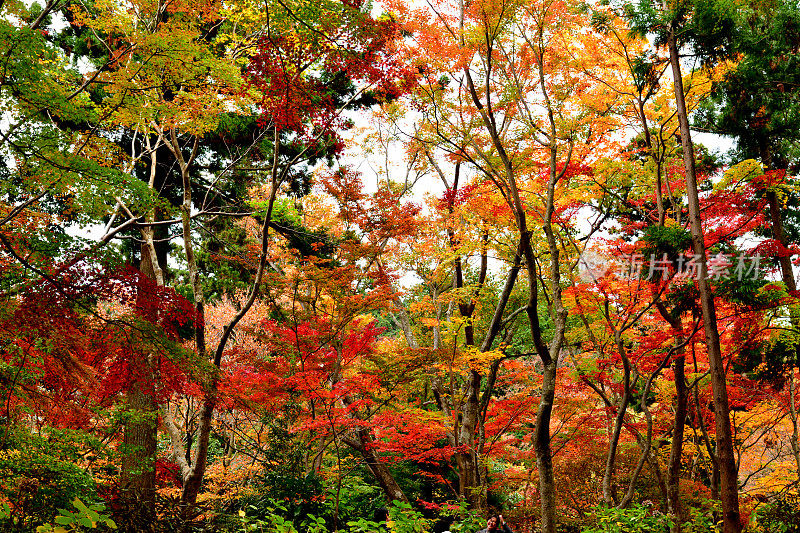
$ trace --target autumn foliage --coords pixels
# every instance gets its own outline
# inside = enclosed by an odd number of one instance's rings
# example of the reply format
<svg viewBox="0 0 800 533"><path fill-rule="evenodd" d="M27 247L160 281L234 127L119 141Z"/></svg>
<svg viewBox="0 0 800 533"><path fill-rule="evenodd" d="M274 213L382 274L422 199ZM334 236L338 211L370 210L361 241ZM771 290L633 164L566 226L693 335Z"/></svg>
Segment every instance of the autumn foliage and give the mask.
<svg viewBox="0 0 800 533"><path fill-rule="evenodd" d="M568 0L370 3L348 0L100 2L0 3L0 343L0 530L57 531L99 526L127 531L478 531L488 514L499 513L516 532L683 530L786 531L796 513L800 463L797 381L800 313L795 275L800 247L796 106L797 6L782 0L735 6L714 2L580 4ZM725 155L713 145L696 143L699 130L731 136L736 146Z"/></svg>

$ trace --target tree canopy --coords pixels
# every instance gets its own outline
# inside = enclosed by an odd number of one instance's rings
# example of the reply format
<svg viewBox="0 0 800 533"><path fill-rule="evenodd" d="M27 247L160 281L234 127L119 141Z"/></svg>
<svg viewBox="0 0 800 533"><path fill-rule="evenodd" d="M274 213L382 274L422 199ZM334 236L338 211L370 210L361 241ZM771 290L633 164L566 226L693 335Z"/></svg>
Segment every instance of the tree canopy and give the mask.
<svg viewBox="0 0 800 533"><path fill-rule="evenodd" d="M679 0L672 2L485 1L236 0L49 0L46 4L0 0L0 508L3 531L243 531L476 532L496 513L517 532L794 531L800 511L800 430L797 383L800 362L800 305L795 272L800 246L798 173L800 10L794 1Z"/></svg>

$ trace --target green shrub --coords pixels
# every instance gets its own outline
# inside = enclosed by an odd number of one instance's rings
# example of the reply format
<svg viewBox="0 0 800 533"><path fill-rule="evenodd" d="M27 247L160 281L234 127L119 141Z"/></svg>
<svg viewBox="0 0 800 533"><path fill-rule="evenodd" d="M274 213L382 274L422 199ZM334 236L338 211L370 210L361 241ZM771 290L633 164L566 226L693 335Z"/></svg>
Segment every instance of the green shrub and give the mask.
<svg viewBox="0 0 800 533"><path fill-rule="evenodd" d="M486 524L486 520L484 516L473 510L469 509L466 502L462 501L446 506L443 515L448 516L453 516L455 519L448 529L452 533L473 533L484 528Z"/></svg>
<svg viewBox="0 0 800 533"><path fill-rule="evenodd" d="M12 505L12 513L3 526L5 531L28 530L37 525L51 522L60 508L68 508L76 497L89 501L97 499L95 482L89 474L75 464L47 454L30 450L24 453L20 450L3 450L0 454L0 492Z"/></svg>
<svg viewBox="0 0 800 533"><path fill-rule="evenodd" d="M59 509L59 515L54 518L55 525L48 524L37 527L36 533L67 533L80 532L88 529L111 530L116 530L117 527L115 523L108 515L104 514L105 508L103 504L86 505L80 499L75 498L71 505L77 510L73 512L65 509Z"/></svg>
<svg viewBox="0 0 800 533"><path fill-rule="evenodd" d="M430 525L429 520L425 519L421 513L417 511L408 503L395 500L389 509L389 521L391 524L391 529L393 533L427 533L430 529Z"/></svg>
<svg viewBox="0 0 800 533"><path fill-rule="evenodd" d="M756 531L760 533L800 533L800 496L796 495L785 495L773 501L758 508L756 512Z"/></svg>
<svg viewBox="0 0 800 533"><path fill-rule="evenodd" d="M584 529L582 533L669 533L673 520L668 516L653 510L649 507L641 505L633 505L625 509L620 509L599 505L592 510L596 520L596 527Z"/></svg>

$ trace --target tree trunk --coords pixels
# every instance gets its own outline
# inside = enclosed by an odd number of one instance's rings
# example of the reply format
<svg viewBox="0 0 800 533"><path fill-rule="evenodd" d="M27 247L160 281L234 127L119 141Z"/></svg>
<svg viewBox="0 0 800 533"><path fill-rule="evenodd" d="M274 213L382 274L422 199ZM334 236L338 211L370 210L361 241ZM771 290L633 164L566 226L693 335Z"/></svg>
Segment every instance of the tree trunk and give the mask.
<svg viewBox="0 0 800 533"><path fill-rule="evenodd" d="M478 441L478 434L479 400L478 396L481 379L481 375L473 369L470 373L465 386L465 399L461 407L461 421L457 437L458 452L456 454L456 461L459 477L459 496L468 502L469 508L480 509L484 507L481 496L483 492L480 479L476 448Z"/></svg>
<svg viewBox="0 0 800 533"><path fill-rule="evenodd" d="M479 398L482 375L473 370L469 374L463 388L463 401L459 407L461 416L460 423L456 430L456 442L459 450L456 454L456 463L459 479L459 497L467 502L471 509L484 509L485 502L482 496L485 492L480 473L479 457L481 441L478 432L482 422L480 419L482 412ZM464 346L475 347L473 315L476 306L475 300L479 295L487 274L488 260L486 245L489 236L486 234L481 255L481 264L478 283L473 295L458 302L459 313L464 321ZM453 288L459 290L464 288L463 264L458 249L459 243L453 227L448 227L447 231L450 249L455 254L454 265ZM456 163L453 184L447 189L454 193L459 189L460 162ZM454 195L449 202L448 211L452 218L454 214ZM431 161L440 173L441 179L447 184L444 175L429 154ZM491 385L487 385L486 394L491 395Z"/></svg>
<svg viewBox="0 0 800 533"><path fill-rule="evenodd" d="M124 431L121 479L121 499L126 517L125 531L148 531L155 520L155 474L154 461L156 453L157 405L152 396L138 383L134 383L128 393L127 402L128 413ZM144 362L145 371L149 371L149 366Z"/></svg>
<svg viewBox="0 0 800 533"><path fill-rule="evenodd" d="M779 242L784 247L788 247L788 241L783 230L783 225L780 208L776 191L767 189L766 196L769 205L773 238ZM790 256L786 255L780 255L779 262L781 268L782 278L789 292L793 292L797 289ZM793 326L797 327L800 326L800 320L795 312L792 316Z"/></svg>
<svg viewBox="0 0 800 533"><path fill-rule="evenodd" d="M567 313L563 306L560 278L559 243L552 226L555 200L555 187L566 171L572 152L572 141L562 169L558 170L557 157L559 134L543 71L544 51L540 49L537 63L540 86L548 115L549 127L547 147L549 152L549 179L547 184L546 205L542 218L542 227L550 254L550 283L552 307L551 312L554 324L553 337L548 344L543 340L538 305L538 282L536 268L536 260L531 241L532 231L527 227L526 209L517 184L515 168L508 154L492 107L490 85L493 76L492 69L493 45L489 41L487 32L485 72L486 85L485 106L479 96L469 68L464 68L463 72L471 99L482 120L503 167L502 176L494 181L507 199L514 215L519 233L519 249L525 260L529 284L529 297L526 310L535 348L543 367L543 382L538 411L535 437L542 515L542 533L555 533L556 523L555 487L553 475L550 424L556 385L556 372L560 351L563 344ZM463 27L465 5L460 3L460 23Z"/></svg>
<svg viewBox="0 0 800 533"><path fill-rule="evenodd" d="M668 469L667 494L667 503L668 511L673 517L675 525L671 528L672 533L681 533L682 513L680 502L680 476L685 424L688 406L688 393L685 381L685 356L681 353L675 360L673 364L676 393L676 400ZM675 341L677 346L683 342L682 337L677 337Z"/></svg>
<svg viewBox="0 0 800 533"><path fill-rule="evenodd" d="M800 445L798 441L800 437L800 430L798 424L798 415L796 405L795 367L793 363L789 371L788 385L789 399L789 412L792 425L792 434L790 438L790 443L796 464L798 480L800 480ZM776 192L768 189L766 195L769 205L773 238L779 242L783 248L788 247L788 241L784 232L780 208ZM796 282L790 257L783 254L779 259L783 281L789 293L794 293L797 289ZM796 308L789 309L792 326L796 332L800 331L800 314ZM765 166L769 167L770 157L767 148L761 150Z"/></svg>
<svg viewBox="0 0 800 533"><path fill-rule="evenodd" d="M674 86L686 174L687 194L693 251L699 262L699 278L698 282L710 370L715 412L716 438L716 450L720 472L720 490L723 513L723 533L741 533L741 528L738 495L738 483L732 436L724 365L722 359L713 293L708 282L704 237L702 227L693 149L684 94L674 23L671 23L668 38L668 45L674 80Z"/></svg>
<svg viewBox="0 0 800 533"><path fill-rule="evenodd" d="M181 207L181 216L183 241L195 309L194 337L196 353L201 359L206 357L206 349L204 315L204 297L203 288L199 278L199 270L195 256L191 224L192 193L190 173L190 168L196 157L198 151L199 139L195 135L189 157L185 159L175 128L171 128L165 142L176 159L180 171L183 190L183 201ZM181 497L181 506L185 513L194 504L201 489L207 464L208 450L212 426L213 414L217 401L218 375L214 374L204 396L197 435L197 443L188 474L184 476ZM189 440L186 452L187 457L191 457L191 440ZM222 363L215 355L214 364L217 370Z"/></svg>
<svg viewBox="0 0 800 533"><path fill-rule="evenodd" d="M250 310L259 294L267 264L267 255L269 240L269 228L277 192L288 170L279 171L279 130L275 127L273 140L274 152L271 173L271 189L266 214L261 229L261 247L257 270L246 301L224 328L212 360L214 373L205 391L197 435L197 443L192 464L188 465L186 461L177 460L184 474L181 504L184 514L194 504L201 489L207 466L208 454L214 411L218 401L219 372L227 343L238 323ZM191 154L187 160L183 157L176 132L173 128L169 133L170 137L168 145L178 161L182 176L184 195L182 210L182 222L185 250L189 267L198 321L195 326L195 343L199 355L205 355L207 351L203 324L204 308L204 300L192 244L190 214L192 202L189 169L198 152L198 138L194 139ZM180 442L173 437L173 455L176 459L181 455Z"/></svg>
<svg viewBox="0 0 800 533"><path fill-rule="evenodd" d="M361 454L365 461L367 466L378 482L382 489L386 498L389 503L396 500L404 502L408 502L407 498L387 467L373 452L373 437L369 432L362 428L358 428L356 432L358 439L355 447Z"/></svg>
<svg viewBox="0 0 800 533"><path fill-rule="evenodd" d="M613 474L614 474L617 450L625 417L630 400L631 382L631 365L625 351L620 332L615 333L615 342L619 351L623 366L623 387L622 396L618 405L613 427L610 437L605 470L602 484L604 501L607 505L611 506L616 504L617 498L615 487L613 485Z"/></svg>
<svg viewBox="0 0 800 533"><path fill-rule="evenodd" d="M133 532L149 530L155 519L155 470L158 406L147 381L154 381L155 377L152 366L152 362L148 356L134 358L131 362L132 374L145 377L133 383L127 395L127 407L128 411L124 429L120 483L121 489L120 497L126 518L125 530ZM141 248L141 258L140 269L143 275L155 281L156 277L157 258L151 255L151 248L146 241Z"/></svg>
<svg viewBox="0 0 800 533"><path fill-rule="evenodd" d="M800 429L798 425L798 413L796 405L796 395L795 372L794 366L790 370L790 374L788 379L789 383L789 399L790 415L793 431L790 440L791 445L796 464L798 481L800 481L800 445L798 442L798 434L800 433Z"/></svg>
<svg viewBox="0 0 800 533"><path fill-rule="evenodd" d="M537 460L537 467L539 478L539 486L542 514L542 520L541 529L542 533L554 532L556 527L555 515L556 503L556 493L554 479L551 443L550 424L556 388L556 380L557 360L553 359L544 364L542 379L542 387L536 421L535 447Z"/></svg>

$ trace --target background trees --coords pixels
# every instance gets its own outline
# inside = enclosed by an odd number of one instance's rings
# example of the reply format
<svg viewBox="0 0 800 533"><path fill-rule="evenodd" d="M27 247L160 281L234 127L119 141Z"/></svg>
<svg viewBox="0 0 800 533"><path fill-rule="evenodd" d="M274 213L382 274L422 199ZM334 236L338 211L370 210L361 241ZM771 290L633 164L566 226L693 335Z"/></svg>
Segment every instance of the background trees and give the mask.
<svg viewBox="0 0 800 533"><path fill-rule="evenodd" d="M395 529L444 530L447 515L458 515L452 528L476 529L471 513L501 508L517 527L550 531L642 516L678 531L691 517L717 521L711 500L722 499L727 531L763 514L757 507L795 489L796 471L784 475L779 465L800 465L797 442L794 178L793 66L795 6L770 1L735 12L720 3L588 7L567 2L386 4L387 15L358 2L150 2L2 5L2 136L0 226L3 430L0 436L0 481L9 528L30 530L53 519L74 498L104 504L126 530L255 526L371 530L371 512L389 504ZM691 142L690 123L736 136L737 149L723 160ZM376 178L365 165L382 166Z"/></svg>

